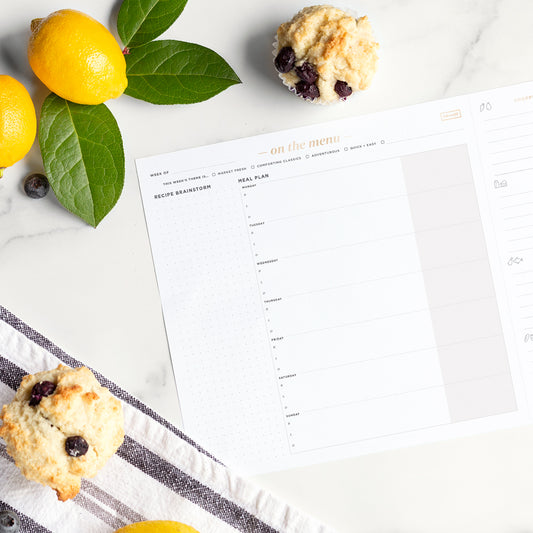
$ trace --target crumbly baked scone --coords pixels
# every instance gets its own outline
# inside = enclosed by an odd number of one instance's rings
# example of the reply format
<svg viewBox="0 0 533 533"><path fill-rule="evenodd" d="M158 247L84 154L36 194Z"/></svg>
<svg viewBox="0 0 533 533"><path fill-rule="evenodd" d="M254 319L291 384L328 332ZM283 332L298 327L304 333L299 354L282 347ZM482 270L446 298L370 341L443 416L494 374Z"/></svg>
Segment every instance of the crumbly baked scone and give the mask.
<svg viewBox="0 0 533 533"><path fill-rule="evenodd" d="M291 21L281 24L277 31L277 45L275 66L285 84L303 98L320 103L330 103L345 99L355 91L364 90L370 86L377 67L379 44L375 41L371 25L366 16L356 18L340 9L327 5L318 5L305 8L295 15Z"/></svg>
<svg viewBox="0 0 533 533"><path fill-rule="evenodd" d="M88 368L84 367L73 369L60 364L56 369L25 376L11 403L3 406L0 418L4 424L0 428L0 436L7 443L7 451L13 458L16 464L27 478L49 486L55 490L59 500L64 501L74 497L79 491L82 477L93 477L116 451L123 441L124 437L122 404L106 388L102 387Z"/></svg>

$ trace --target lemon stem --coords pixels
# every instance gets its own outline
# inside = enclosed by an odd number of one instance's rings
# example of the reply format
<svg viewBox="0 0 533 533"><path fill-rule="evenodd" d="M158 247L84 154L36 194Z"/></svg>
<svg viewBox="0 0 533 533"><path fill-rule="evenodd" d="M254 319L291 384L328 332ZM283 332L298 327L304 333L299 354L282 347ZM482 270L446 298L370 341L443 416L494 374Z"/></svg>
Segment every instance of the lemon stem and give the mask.
<svg viewBox="0 0 533 533"><path fill-rule="evenodd" d="M41 18L37 18L39 19L34 19L31 21L30 28L32 33L34 33L37 28L40 24L43 19Z"/></svg>
<svg viewBox="0 0 533 533"><path fill-rule="evenodd" d="M4 170L5 170L5 167L0 167L0 178L2 178Z"/></svg>

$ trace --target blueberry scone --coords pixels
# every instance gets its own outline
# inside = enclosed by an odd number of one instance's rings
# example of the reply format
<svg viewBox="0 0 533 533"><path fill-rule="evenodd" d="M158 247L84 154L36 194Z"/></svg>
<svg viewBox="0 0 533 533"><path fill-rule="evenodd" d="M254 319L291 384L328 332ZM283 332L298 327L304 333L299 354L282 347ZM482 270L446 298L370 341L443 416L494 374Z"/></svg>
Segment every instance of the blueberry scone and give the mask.
<svg viewBox="0 0 533 533"><path fill-rule="evenodd" d="M346 99L355 91L364 90L369 87L376 71L378 58L377 52L379 45L374 39L372 27L366 16L356 18L340 9L327 5L318 5L305 8L295 15L291 21L281 24L278 29L274 63L284 83L301 97L319 103L330 103Z"/></svg>
<svg viewBox="0 0 533 533"><path fill-rule="evenodd" d="M0 436L7 443L7 451L13 458L16 464L27 478L49 486L55 490L59 500L64 501L74 497L79 491L82 477L93 477L116 451L123 441L124 437L122 405L106 388L102 387L88 368L84 367L73 369L60 364L56 369L25 376L11 403L3 406L0 418L4 424L0 427Z"/></svg>

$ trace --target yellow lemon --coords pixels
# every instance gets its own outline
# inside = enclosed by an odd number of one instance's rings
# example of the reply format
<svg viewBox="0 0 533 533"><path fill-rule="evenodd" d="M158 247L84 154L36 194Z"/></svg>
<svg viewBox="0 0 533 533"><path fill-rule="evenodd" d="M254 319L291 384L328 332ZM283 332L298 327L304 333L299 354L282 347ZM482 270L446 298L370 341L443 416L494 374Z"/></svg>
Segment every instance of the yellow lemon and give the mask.
<svg viewBox="0 0 533 533"><path fill-rule="evenodd" d="M36 116L33 103L29 94L23 85L12 77L5 75L0 75L0 178L5 168L10 166L24 157L30 149L36 136Z"/></svg>
<svg viewBox="0 0 533 533"><path fill-rule="evenodd" d="M155 521L148 521L135 523L124 527L116 531L115 533L199 533L197 530L187 525L173 521L161 521L157 520Z"/></svg>
<svg viewBox="0 0 533 533"><path fill-rule="evenodd" d="M65 9L52 13L47 18L32 20L28 52L29 62L36 76L53 92L65 99L76 103L94 105L119 96L123 93L127 85L125 58L118 43L110 32L100 23L86 14L73 10Z"/></svg>

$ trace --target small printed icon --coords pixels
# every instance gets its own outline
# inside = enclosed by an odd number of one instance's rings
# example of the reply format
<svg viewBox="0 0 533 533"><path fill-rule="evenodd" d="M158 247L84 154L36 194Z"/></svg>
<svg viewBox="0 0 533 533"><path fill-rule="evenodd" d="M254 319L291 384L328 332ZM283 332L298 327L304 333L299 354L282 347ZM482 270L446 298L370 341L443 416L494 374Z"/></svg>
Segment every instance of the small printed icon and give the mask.
<svg viewBox="0 0 533 533"><path fill-rule="evenodd" d="M524 337L524 343L526 343L533 342L533 335L529 333L527 333Z"/></svg>
<svg viewBox="0 0 533 533"><path fill-rule="evenodd" d="M494 187L495 189L507 187L508 185L508 184L507 180L494 180Z"/></svg>
<svg viewBox="0 0 533 533"><path fill-rule="evenodd" d="M511 256L507 262L508 266L518 265L522 263L525 260L521 257L515 257Z"/></svg>
<svg viewBox="0 0 533 533"><path fill-rule="evenodd" d="M480 112L489 111L490 111L492 110L492 106L490 102L484 102L480 104Z"/></svg>

